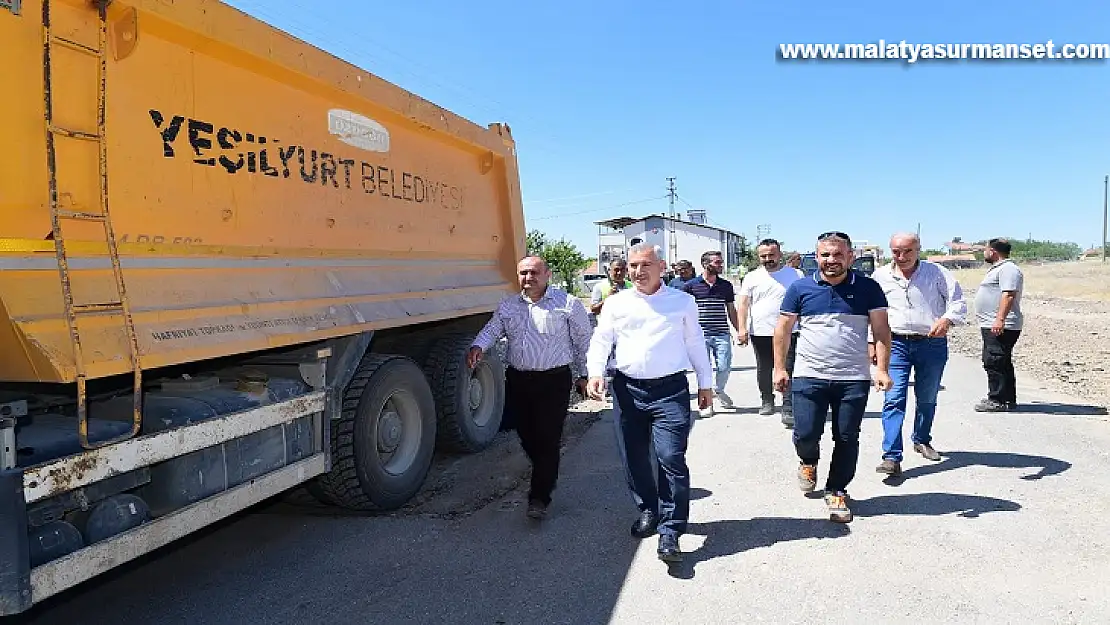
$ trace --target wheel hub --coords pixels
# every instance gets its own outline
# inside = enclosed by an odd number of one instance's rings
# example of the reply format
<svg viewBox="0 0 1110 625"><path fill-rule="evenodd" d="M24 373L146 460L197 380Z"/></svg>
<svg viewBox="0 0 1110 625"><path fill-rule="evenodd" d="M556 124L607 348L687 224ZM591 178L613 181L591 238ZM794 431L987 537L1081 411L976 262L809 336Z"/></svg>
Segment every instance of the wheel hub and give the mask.
<svg viewBox="0 0 1110 625"><path fill-rule="evenodd" d="M476 375L470 378L469 383L469 405L471 410L476 410L482 405L483 397L483 385Z"/></svg>
<svg viewBox="0 0 1110 625"><path fill-rule="evenodd" d="M393 411L383 412L379 421L378 434L378 442L379 450L384 453L392 453L397 449L401 442L403 430L402 420L399 414Z"/></svg>

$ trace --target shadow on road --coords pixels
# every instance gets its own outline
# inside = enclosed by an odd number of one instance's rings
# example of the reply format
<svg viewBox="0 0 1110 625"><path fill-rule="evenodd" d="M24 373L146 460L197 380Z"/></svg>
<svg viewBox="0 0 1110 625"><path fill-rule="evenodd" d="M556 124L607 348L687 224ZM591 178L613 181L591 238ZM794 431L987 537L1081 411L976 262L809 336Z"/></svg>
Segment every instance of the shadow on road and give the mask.
<svg viewBox="0 0 1110 625"><path fill-rule="evenodd" d="M982 514L993 512L1015 512L1023 508L1020 504L1008 500L975 495L966 495L947 493L923 493L897 496L881 496L863 500L854 500L851 505L854 516L863 517L898 515L915 515L940 516L955 513L964 518L976 518Z"/></svg>
<svg viewBox="0 0 1110 625"><path fill-rule="evenodd" d="M713 495L713 492L707 489L695 487L690 488L690 500L693 501L704 499L709 497Z"/></svg>
<svg viewBox="0 0 1110 625"><path fill-rule="evenodd" d="M993 468L1035 468L1040 470L1020 477L1024 480L1037 480L1064 472L1072 466L1069 462L1047 457L997 452L982 452L952 451L941 453L943 460L937 463L912 468L903 472L901 478L888 478L883 482L893 486L901 485L905 480L972 466L983 466Z"/></svg>
<svg viewBox="0 0 1110 625"><path fill-rule="evenodd" d="M1042 403L1037 402L1033 403L1019 404L1010 413L1027 414L1039 414L1069 416L1090 416L1107 415L1109 411L1105 407L1096 405L1068 404L1049 402Z"/></svg>
<svg viewBox="0 0 1110 625"><path fill-rule="evenodd" d="M435 515L396 513L372 517L308 514L291 505L276 511L262 506L204 530L135 563L126 565L45 602L8 625L114 625L122 622L201 625L297 625L322 622L331 625L454 623L543 623L572 625L608 622L641 542L628 535L636 511L629 501L609 422L594 427L567 453L549 519L539 523L525 518L527 501L524 489L490 501L472 513ZM486 481L507 465L495 462L469 480ZM695 497L710 497L711 491L700 488Z"/></svg>
<svg viewBox="0 0 1110 625"><path fill-rule="evenodd" d="M696 550L685 553L684 561L670 566L668 571L671 576L682 579L694 579L696 564L717 558L730 556L754 549L773 546L777 543L818 538L838 538L850 535L849 526L836 524L823 519L785 518L755 518L748 520L728 520L706 523L691 523L688 527L688 534L706 536L702 546Z"/></svg>

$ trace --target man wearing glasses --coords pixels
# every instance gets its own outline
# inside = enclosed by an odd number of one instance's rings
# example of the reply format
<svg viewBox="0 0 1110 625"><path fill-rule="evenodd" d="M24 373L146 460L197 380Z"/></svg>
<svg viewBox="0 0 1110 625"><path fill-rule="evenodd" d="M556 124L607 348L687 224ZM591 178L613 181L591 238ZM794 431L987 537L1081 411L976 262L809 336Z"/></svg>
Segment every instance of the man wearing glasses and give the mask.
<svg viewBox="0 0 1110 625"><path fill-rule="evenodd" d="M846 488L855 476L859 452L859 435L871 384L868 342L869 326L874 337L877 367L873 382L884 392L891 387L889 368L891 335L887 317L887 300L880 286L874 280L851 269L853 258L851 239L845 233L834 231L819 235L816 251L818 270L811 276L794 282L786 289L775 333L774 356L774 386L781 392L792 389L794 421L793 441L799 458L798 481L803 492L812 492L816 486L821 439L827 414L831 411L833 450L824 492L824 499L832 522L848 523L852 520ZM786 366L792 332L796 322L799 329L792 380Z"/></svg>
<svg viewBox="0 0 1110 625"><path fill-rule="evenodd" d="M936 401L948 356L947 333L952 326L964 324L967 308L959 283L946 268L920 259L920 240L915 234L899 233L890 238L890 246L893 262L876 270L872 276L882 288L889 304L888 314L892 335L890 368L893 380L893 387L886 393L882 417L884 432L882 463L875 470L881 474L900 476L903 456L902 430L907 407L910 374L913 370L915 405L912 439L914 451L931 461L939 461L941 457L932 446L931 430L936 410Z"/></svg>

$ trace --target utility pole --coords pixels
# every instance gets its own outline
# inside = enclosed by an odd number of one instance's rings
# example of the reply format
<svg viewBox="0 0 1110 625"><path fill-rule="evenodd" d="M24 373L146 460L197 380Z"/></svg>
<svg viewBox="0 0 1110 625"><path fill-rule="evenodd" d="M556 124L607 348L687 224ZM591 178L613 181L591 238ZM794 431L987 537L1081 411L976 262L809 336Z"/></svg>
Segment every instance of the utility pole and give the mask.
<svg viewBox="0 0 1110 625"><path fill-rule="evenodd" d="M668 185L669 208L668 219L669 230L668 259L668 268L677 261L677 243L675 235L675 210L674 208L676 196L676 192L675 177L667 177Z"/></svg>
<svg viewBox="0 0 1110 625"><path fill-rule="evenodd" d="M770 238L771 230L771 224L762 224L757 226L757 231L756 236L757 238L756 243L765 239Z"/></svg>
<svg viewBox="0 0 1110 625"><path fill-rule="evenodd" d="M1107 175L1104 179L1104 202L1102 240L1102 258L1101 262L1105 263L1107 259L1107 230L1108 208L1108 194L1110 194L1110 175Z"/></svg>

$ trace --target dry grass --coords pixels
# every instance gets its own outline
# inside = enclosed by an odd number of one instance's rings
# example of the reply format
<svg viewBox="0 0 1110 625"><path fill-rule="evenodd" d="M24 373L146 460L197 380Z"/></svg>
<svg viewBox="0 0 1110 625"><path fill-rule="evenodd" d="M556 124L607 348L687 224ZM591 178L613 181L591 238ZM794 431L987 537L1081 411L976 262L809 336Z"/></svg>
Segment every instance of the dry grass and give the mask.
<svg viewBox="0 0 1110 625"><path fill-rule="evenodd" d="M1037 298L1055 298L1110 302L1110 262L1104 264L1097 260L1039 265L1021 265L1025 278L1025 295ZM955 270L958 281L968 289L976 289L987 269L983 268Z"/></svg>

